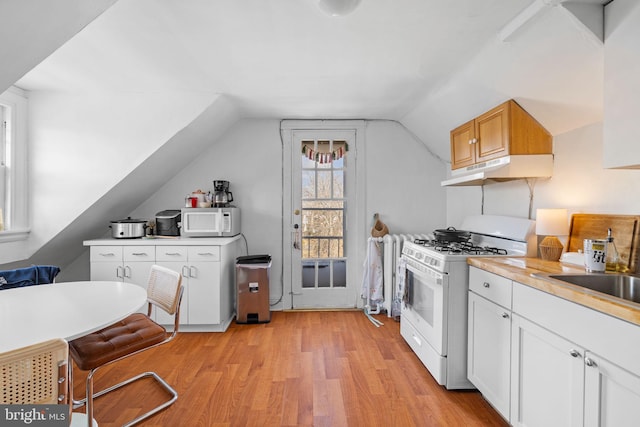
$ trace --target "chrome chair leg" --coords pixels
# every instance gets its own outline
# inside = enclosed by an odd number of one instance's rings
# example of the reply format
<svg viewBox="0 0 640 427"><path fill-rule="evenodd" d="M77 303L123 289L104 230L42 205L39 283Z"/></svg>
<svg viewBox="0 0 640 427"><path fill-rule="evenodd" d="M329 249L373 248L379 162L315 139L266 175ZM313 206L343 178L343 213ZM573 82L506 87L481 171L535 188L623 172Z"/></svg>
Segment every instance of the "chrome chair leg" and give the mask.
<svg viewBox="0 0 640 427"><path fill-rule="evenodd" d="M86 412L88 420L93 420L93 401L99 397L139 380L144 378L151 377L172 397L160 405L156 406L151 410L143 414L122 426L127 427L132 426L148 418L164 409L174 403L178 397L178 393L162 378L154 372L145 372L102 390L96 393L93 392L93 377L97 369L90 371L87 377L86 390L86 397L80 400L74 400L74 409L84 406L87 407ZM90 427L91 427L91 421L88 421Z"/></svg>

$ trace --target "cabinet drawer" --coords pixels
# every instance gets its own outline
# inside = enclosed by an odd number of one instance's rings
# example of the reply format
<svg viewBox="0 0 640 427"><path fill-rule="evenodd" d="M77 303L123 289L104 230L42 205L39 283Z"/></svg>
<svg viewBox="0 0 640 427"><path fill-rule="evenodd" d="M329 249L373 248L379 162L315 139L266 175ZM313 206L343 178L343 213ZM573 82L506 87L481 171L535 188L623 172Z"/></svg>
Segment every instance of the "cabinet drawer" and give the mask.
<svg viewBox="0 0 640 427"><path fill-rule="evenodd" d="M474 292L500 305L509 309L511 308L512 290L512 281L506 278L474 267L470 267L469 272L469 288Z"/></svg>
<svg viewBox="0 0 640 427"><path fill-rule="evenodd" d="M195 246L188 248L188 257L189 261L220 261L220 246Z"/></svg>
<svg viewBox="0 0 640 427"><path fill-rule="evenodd" d="M186 261L188 253L186 246L156 246L156 260L165 262L168 261Z"/></svg>
<svg viewBox="0 0 640 427"><path fill-rule="evenodd" d="M155 261L155 246L123 246L123 253L124 261Z"/></svg>
<svg viewBox="0 0 640 427"><path fill-rule="evenodd" d="M116 261L121 262L123 259L123 248L120 246L90 246L90 262L103 262Z"/></svg>

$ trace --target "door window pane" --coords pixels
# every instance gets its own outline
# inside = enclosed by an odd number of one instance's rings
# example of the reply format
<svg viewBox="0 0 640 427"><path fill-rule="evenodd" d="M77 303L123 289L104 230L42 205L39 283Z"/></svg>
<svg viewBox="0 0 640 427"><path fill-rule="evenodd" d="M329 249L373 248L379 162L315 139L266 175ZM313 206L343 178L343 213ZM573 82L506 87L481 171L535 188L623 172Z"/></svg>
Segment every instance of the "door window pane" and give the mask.
<svg viewBox="0 0 640 427"><path fill-rule="evenodd" d="M302 184L301 241L302 261L302 288L346 287L346 260L344 260L344 220L345 216L344 171L344 155L346 144L342 141L321 140L317 141L304 140L301 147Z"/></svg>

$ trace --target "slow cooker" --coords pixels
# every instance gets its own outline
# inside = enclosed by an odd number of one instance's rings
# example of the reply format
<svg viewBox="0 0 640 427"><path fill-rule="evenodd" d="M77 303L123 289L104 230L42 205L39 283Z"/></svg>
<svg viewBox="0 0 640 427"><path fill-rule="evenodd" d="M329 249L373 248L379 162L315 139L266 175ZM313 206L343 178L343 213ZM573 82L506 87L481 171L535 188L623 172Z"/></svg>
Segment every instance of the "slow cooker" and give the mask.
<svg viewBox="0 0 640 427"><path fill-rule="evenodd" d="M126 219L110 221L111 225L110 224L112 238L123 239L141 238L145 236L145 231L147 227L147 220L141 219L132 219L129 217Z"/></svg>

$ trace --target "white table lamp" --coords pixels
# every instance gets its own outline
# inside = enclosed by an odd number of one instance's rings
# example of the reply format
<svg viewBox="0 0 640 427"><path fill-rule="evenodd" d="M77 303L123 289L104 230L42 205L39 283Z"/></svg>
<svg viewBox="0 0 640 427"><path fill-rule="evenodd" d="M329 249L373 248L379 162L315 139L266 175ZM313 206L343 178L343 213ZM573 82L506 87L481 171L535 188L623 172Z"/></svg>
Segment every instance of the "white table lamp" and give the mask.
<svg viewBox="0 0 640 427"><path fill-rule="evenodd" d="M546 236L539 245L540 247L541 258L545 260L558 261L563 251L563 246L557 236L564 236L568 235L567 209L537 209L536 216L536 234Z"/></svg>

